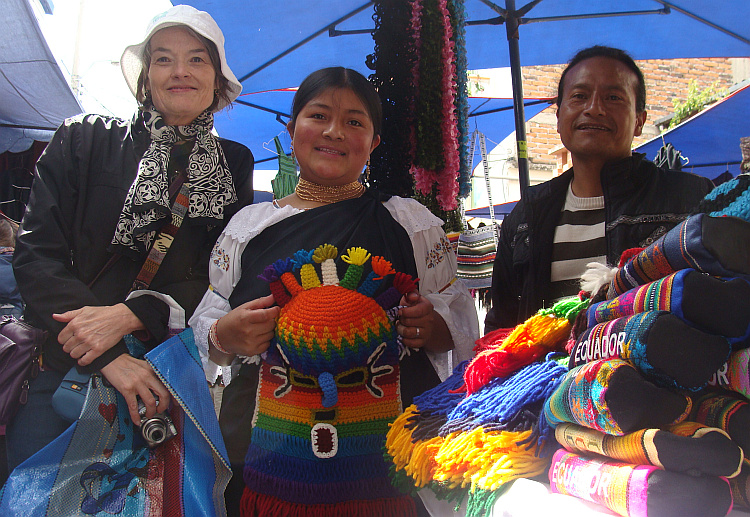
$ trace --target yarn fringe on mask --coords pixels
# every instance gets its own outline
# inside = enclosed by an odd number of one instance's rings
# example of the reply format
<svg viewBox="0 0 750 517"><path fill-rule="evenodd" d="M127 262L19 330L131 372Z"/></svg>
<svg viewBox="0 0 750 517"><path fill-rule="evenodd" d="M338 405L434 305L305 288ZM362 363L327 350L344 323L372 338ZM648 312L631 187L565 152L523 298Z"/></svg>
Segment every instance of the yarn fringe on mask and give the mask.
<svg viewBox="0 0 750 517"><path fill-rule="evenodd" d="M416 507L413 501L409 498L380 499L363 501L351 501L335 504L309 504L288 502L268 495L256 493L246 489L243 493L240 505L241 515L261 515L265 517L348 517L362 515L375 515L413 517L417 516Z"/></svg>

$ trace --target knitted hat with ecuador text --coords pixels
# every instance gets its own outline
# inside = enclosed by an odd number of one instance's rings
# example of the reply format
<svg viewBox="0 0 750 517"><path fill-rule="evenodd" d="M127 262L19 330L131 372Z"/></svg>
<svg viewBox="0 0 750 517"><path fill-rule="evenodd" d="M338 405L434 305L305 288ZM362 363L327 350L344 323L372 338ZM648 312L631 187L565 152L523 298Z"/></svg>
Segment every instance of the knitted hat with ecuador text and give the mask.
<svg viewBox="0 0 750 517"><path fill-rule="evenodd" d="M246 485L241 504L243 515L283 516L416 515L413 500L392 487L382 453L389 424L401 413L399 365L400 348L394 323L395 307L403 294L415 288L415 282L410 276L395 272L383 257L371 257L372 272L359 284L370 254L362 248L349 248L340 259L348 264L344 277L339 281L335 260L339 251L331 245L322 245L311 251L300 250L292 258L281 260L266 268L262 277L270 283L271 292L281 308L277 323L275 339L261 367L257 401L251 441L245 460L244 479ZM380 286L392 276L392 286L376 296ZM320 264L322 282L313 263ZM301 283L292 272L298 270Z"/></svg>
<svg viewBox="0 0 750 517"><path fill-rule="evenodd" d="M682 269L692 268L700 272L716 276L734 277L739 276L750 277L750 222L736 217L711 217L701 213L689 217L629 260L616 274L610 285L607 298L611 299L639 286L662 278Z"/></svg>
<svg viewBox="0 0 750 517"><path fill-rule="evenodd" d="M729 359L725 365L717 371L715 377L708 383L741 394L746 398L750 398L750 348L746 348L731 353Z"/></svg>
<svg viewBox="0 0 750 517"><path fill-rule="evenodd" d="M621 359L601 359L575 367L568 372L544 405L544 417L550 425L555 426L563 422L575 423L613 435L621 435L646 428L657 428L684 420L691 410L691 398L655 385L646 380L631 364Z"/></svg>
<svg viewBox="0 0 750 517"><path fill-rule="evenodd" d="M578 337L570 356L570 368L574 367L596 359L621 358L633 364L645 377L658 385L683 389L696 390L706 385L714 373L726 362L730 352L729 342L723 337L705 333L690 326L669 312L661 311L647 311L596 325L586 330Z"/></svg>
<svg viewBox="0 0 750 517"><path fill-rule="evenodd" d="M745 347L750 336L750 282L744 278L724 279L703 274L693 269L683 269L661 279L632 289L613 299L592 304L587 310L588 327L622 317L651 310L668 311L680 319L705 332L726 337L735 348Z"/></svg>
<svg viewBox="0 0 750 517"><path fill-rule="evenodd" d="M732 509L732 496L727 478L715 476L696 476L659 469L653 466L623 463L598 457L587 457L561 449L554 454L549 472L550 485L553 492L571 495L600 504L625 517L724 517Z"/></svg>

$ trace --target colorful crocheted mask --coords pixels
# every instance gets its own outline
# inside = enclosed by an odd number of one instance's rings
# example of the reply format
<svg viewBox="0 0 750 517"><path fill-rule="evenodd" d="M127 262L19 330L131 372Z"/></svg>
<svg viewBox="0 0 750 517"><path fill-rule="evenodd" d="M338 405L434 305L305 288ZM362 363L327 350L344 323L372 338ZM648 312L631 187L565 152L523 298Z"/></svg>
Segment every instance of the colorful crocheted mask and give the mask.
<svg viewBox="0 0 750 517"><path fill-rule="evenodd" d="M244 515L351 515L355 514L408 515L413 511L413 502L390 485L383 449L388 426L401 412L398 365L400 349L394 322L395 307L403 294L415 289L415 281L408 275L395 272L383 257L373 257L363 248L350 248L340 259L348 264L344 277L339 281L336 263L337 249L327 244L310 251L300 250L291 258L281 260L266 268L262 277L269 282L275 300L281 307L274 342L261 368L252 439L246 458L244 474L246 488L242 503ZM373 269L359 285L368 261ZM376 296L392 277L392 286ZM315 263L320 264L321 278L317 273Z"/></svg>

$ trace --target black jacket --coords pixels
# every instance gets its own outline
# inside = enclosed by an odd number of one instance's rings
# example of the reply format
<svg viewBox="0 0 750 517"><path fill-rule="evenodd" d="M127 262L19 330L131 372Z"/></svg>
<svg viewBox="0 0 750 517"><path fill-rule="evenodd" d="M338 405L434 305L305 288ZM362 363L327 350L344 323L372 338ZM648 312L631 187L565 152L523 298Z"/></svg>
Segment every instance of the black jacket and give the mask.
<svg viewBox="0 0 750 517"><path fill-rule="evenodd" d="M574 175L571 169L556 178L529 188L526 195L502 223L493 273L492 292L492 306L485 319L485 332L500 328L511 328L524 321L544 307L550 305L550 272L554 232L563 208L568 187ZM621 254L626 249L646 246L684 219L714 186L709 179L689 173L658 168L641 154L634 153L631 157L604 167L601 174L605 205L605 232L608 264L617 265Z"/></svg>
<svg viewBox="0 0 750 517"><path fill-rule="evenodd" d="M110 117L84 115L64 121L38 161L30 197L19 234L13 264L19 287L26 304L25 317L31 324L51 331L43 350L44 366L65 372L76 363L56 340L64 325L52 319L52 314L88 306L113 305L124 301L143 262L121 256L89 289L88 284L99 274L112 255L108 251L126 196L137 172L137 166L150 141L149 133L142 124ZM239 200L225 209L223 224L214 228L186 217L149 289L171 296L184 309L188 319L208 287L208 262L211 250L226 223L243 206L252 203L253 191L252 185L253 155L244 145L220 139ZM150 349L167 337L168 306L153 296L141 296L125 302L146 327L151 335L145 345ZM84 369L91 372L99 369L127 350L122 341Z"/></svg>

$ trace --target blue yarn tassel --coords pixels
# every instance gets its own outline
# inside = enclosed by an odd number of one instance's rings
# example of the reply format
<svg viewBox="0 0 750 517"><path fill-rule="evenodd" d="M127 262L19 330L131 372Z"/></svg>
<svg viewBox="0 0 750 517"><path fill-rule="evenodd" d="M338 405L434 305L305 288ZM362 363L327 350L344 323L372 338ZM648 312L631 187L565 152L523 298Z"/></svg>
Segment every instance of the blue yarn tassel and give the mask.
<svg viewBox="0 0 750 517"><path fill-rule="evenodd" d="M468 431L477 427L487 425L508 424L529 408L537 406L550 396L568 369L551 361L533 363L504 379L496 378L481 389L464 400L449 414L448 420L440 430L440 435L445 436L455 431Z"/></svg>

